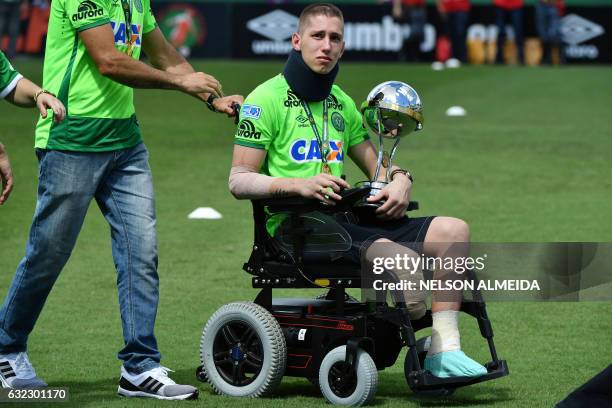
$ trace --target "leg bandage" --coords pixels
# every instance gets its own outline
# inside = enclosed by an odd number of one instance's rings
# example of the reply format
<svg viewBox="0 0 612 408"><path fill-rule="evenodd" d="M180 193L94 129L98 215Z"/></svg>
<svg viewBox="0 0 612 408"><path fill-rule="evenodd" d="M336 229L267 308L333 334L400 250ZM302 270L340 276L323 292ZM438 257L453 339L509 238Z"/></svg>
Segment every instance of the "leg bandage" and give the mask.
<svg viewBox="0 0 612 408"><path fill-rule="evenodd" d="M432 317L433 321L432 328L431 345L427 355L430 356L442 352L451 351L460 349L460 337L458 327L458 317L459 311L449 310L433 313Z"/></svg>

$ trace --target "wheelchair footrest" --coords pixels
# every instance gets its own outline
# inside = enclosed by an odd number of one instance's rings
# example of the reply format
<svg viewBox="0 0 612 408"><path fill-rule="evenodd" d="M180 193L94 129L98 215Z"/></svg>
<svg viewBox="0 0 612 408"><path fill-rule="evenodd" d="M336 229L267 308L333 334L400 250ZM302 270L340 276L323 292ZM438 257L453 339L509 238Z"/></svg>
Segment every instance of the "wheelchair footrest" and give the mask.
<svg viewBox="0 0 612 408"><path fill-rule="evenodd" d="M484 375L479 377L461 377L441 378L434 376L427 370L414 371L409 374L408 379L409 384L412 389L420 391L431 390L441 388L456 388L474 384L502 377L509 374L508 366L505 360L499 360L490 362L485 364L488 372Z"/></svg>

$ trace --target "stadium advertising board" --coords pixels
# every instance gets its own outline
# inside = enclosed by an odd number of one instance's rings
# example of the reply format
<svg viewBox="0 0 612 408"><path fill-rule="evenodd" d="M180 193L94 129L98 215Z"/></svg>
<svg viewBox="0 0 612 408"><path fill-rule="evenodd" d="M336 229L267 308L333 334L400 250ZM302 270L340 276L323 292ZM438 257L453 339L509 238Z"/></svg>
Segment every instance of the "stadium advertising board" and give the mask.
<svg viewBox="0 0 612 408"><path fill-rule="evenodd" d="M235 4L232 27L234 27L231 56L239 58L271 58L285 56L290 48L290 35L296 28L301 5L287 5L280 7L265 5L247 5ZM406 22L397 21L392 18L389 7L373 5L354 5L344 8L346 49L344 59L363 60L396 60L404 40L410 36L410 25ZM599 7L585 7L577 8L569 7L562 21L562 29L565 51L568 62L588 63L593 62L612 62L612 56L609 49L610 35L605 28L612 26L612 16L608 9ZM488 6L474 6L471 11L468 29L468 42L494 43L497 36L497 31L494 21L494 10ZM434 60L437 40L444 33L445 28L434 7L429 7L424 39L419 48L424 60ZM534 8L527 7L524 14L525 32L527 38L537 37L534 22Z"/></svg>
<svg viewBox="0 0 612 408"><path fill-rule="evenodd" d="M187 57L226 58L277 58L286 56L290 48L290 36L297 26L297 17L303 5L299 4L289 4L285 5L193 2L152 2L153 7L159 26L171 43ZM406 22L393 20L389 6L354 4L342 7L346 17L345 32L347 51L343 59L352 60L397 60L404 40L410 36L410 25ZM612 15L610 7L577 7L567 6L561 27L566 58L569 63L612 63L611 37ZM22 16L22 34L17 44L18 53L43 55L49 10L47 6L34 6L29 9L29 16ZM486 44L494 44L497 36L497 29L494 23L494 9L490 6L477 5L472 8L467 32L468 42ZM427 10L427 22L423 41L420 45L421 59L426 61L435 59L437 40L446 30L435 8L430 6ZM534 25L534 9L530 6L525 8L524 22L527 39L537 37ZM1 43L5 49L8 42L5 37Z"/></svg>

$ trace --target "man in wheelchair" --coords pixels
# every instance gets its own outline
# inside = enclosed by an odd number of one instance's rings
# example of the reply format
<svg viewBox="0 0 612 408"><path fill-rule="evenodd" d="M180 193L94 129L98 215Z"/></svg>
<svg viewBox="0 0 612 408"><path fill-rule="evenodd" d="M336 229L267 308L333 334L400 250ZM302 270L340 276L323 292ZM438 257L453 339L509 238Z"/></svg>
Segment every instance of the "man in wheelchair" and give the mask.
<svg viewBox="0 0 612 408"><path fill-rule="evenodd" d="M377 160L377 152L362 124L362 117L354 102L334 82L339 69L338 62L344 51L343 16L340 10L331 4L311 4L302 11L297 32L292 35L292 50L282 73L258 86L247 98L240 112L240 120L236 135L229 185L232 194L239 199L254 199L294 196L318 200L332 207L341 200L341 191L350 187L342 177L345 152L371 180L374 176ZM391 178L388 185L366 201L372 203L383 202L376 211L375 220L357 222L350 218L334 220L350 238L350 248L334 254L348 261L360 262L364 257L370 261L376 257L389 256L385 252L415 256L415 252L400 243L413 243L428 257L449 257L449 243L466 243L470 240L468 223L456 218L440 216L406 217L413 181L410 172L394 166L390 170ZM477 377L487 374L487 369L461 352L458 319L462 293L441 296L434 291L432 303L432 330L431 343L425 361L425 368L438 378ZM405 297L411 318L417 319L425 314L424 298ZM283 230L283 217L272 217L267 223L268 230L273 237ZM460 249L452 256L467 256ZM434 276L440 276L446 271L434 271Z"/></svg>

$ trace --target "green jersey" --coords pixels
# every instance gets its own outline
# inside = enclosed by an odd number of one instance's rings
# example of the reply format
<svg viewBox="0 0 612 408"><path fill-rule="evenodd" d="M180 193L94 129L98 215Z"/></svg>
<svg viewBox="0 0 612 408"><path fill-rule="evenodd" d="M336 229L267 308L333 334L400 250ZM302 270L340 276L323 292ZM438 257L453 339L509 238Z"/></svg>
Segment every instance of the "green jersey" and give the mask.
<svg viewBox="0 0 612 408"><path fill-rule="evenodd" d="M79 36L80 32L109 23L112 28L116 49L125 53L131 48L133 58L138 60L141 52L142 36L157 26L150 7L150 0L52 0L45 54L43 80L44 88L56 94L66 107L67 113L65 120L58 124L54 123L51 116L39 120L36 130L36 148L94 152L115 150L133 146L141 141L140 129L135 114L132 89L101 75ZM130 20L126 26L127 17L124 11L123 3L131 10Z"/></svg>
<svg viewBox="0 0 612 408"><path fill-rule="evenodd" d="M258 86L246 99L240 113L240 120L235 137L235 144L267 150L267 155L261 173L275 177L309 178L322 172L321 149L300 100L291 89L283 75L280 74ZM362 142L368 138L367 133L362 124L362 118L353 100L334 84L327 100L328 113L329 152L327 158L332 174L339 177L342 173L346 150L351 147ZM309 103L319 134L323 138L323 101Z"/></svg>
<svg viewBox="0 0 612 408"><path fill-rule="evenodd" d="M13 67L3 53L0 50L0 99L3 99L10 93L14 90L16 86L18 81L23 78Z"/></svg>

